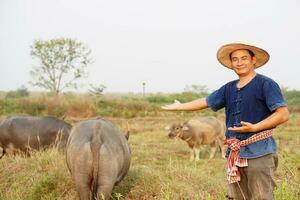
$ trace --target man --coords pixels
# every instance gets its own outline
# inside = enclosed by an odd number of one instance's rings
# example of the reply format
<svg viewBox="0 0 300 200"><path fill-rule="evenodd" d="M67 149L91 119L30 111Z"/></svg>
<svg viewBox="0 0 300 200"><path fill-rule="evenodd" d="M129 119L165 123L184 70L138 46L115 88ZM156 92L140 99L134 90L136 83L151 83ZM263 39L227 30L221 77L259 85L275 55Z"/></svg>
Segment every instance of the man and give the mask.
<svg viewBox="0 0 300 200"><path fill-rule="evenodd" d="M272 136L273 129L277 126L287 121L289 114L287 107L277 83L271 79L255 72L255 69L264 65L269 59L269 54L263 49L250 45L238 43L233 43L222 46L217 53L217 58L220 63L226 67L233 70L238 76L238 80L231 81L205 98L196 100L186 103L177 103L179 102L161 107L165 110L183 110L187 111L204 109L209 107L215 111L225 107L226 117L226 144L228 145L227 154L227 179L229 183L229 199L246 199L254 200L273 199L273 191L275 186L274 177L274 172L277 166L276 144Z"/></svg>

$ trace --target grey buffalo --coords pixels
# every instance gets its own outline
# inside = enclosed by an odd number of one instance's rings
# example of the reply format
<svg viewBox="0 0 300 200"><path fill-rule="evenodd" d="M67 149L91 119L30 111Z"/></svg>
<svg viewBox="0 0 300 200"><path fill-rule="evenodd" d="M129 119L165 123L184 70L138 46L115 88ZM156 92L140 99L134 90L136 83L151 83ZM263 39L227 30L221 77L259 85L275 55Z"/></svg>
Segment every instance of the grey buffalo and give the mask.
<svg viewBox="0 0 300 200"><path fill-rule="evenodd" d="M81 200L108 199L110 198L113 187L121 181L127 173L129 169L131 160L131 154L126 135L122 133L119 129L110 122L106 120L97 118L99 119L92 119L80 122L72 128L68 141L66 151L66 159L68 167L71 173Z"/></svg>
<svg viewBox="0 0 300 200"><path fill-rule="evenodd" d="M2 157L6 153L10 154L14 154L19 151L24 152L28 154L30 149L39 149L48 147L52 145L57 145L58 149L64 149L66 145L69 134L71 127L71 125L67 123L62 120L52 117L44 117L22 116L11 116L0 122L0 149L2 149Z"/></svg>
<svg viewBox="0 0 300 200"><path fill-rule="evenodd" d="M211 149L209 159L213 158L216 151L217 147L221 148L223 159L225 156L225 146L222 144L225 138L223 125L217 118L213 117L197 117L184 122L183 124L177 123L172 124L170 127L165 128L169 131L168 135L171 139L177 137L187 142L187 143L190 148L190 160L199 160L200 148L201 145L210 145Z"/></svg>

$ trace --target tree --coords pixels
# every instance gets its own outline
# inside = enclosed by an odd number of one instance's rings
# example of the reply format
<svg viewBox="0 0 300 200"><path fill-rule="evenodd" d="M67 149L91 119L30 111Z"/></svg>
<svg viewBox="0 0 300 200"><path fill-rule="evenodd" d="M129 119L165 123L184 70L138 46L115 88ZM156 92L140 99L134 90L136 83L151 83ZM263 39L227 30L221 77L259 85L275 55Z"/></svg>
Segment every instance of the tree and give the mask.
<svg viewBox="0 0 300 200"><path fill-rule="evenodd" d="M102 84L98 85L99 86L95 86L91 84L90 83L89 95L97 99L98 98L102 96L103 94L104 89L106 89L106 86Z"/></svg>
<svg viewBox="0 0 300 200"><path fill-rule="evenodd" d="M184 91L185 92L190 92L198 94L208 94L209 90L207 86L205 85L198 85L192 84L194 85L189 85L185 86Z"/></svg>
<svg viewBox="0 0 300 200"><path fill-rule="evenodd" d="M77 41L73 39L63 38L57 38L59 39L45 40L35 40L33 45L31 47L31 55L33 59L37 60L38 64L37 66L33 66L33 68L30 73L33 79L30 84L52 91L57 97L65 88L77 88L77 81L82 78L86 76L86 69L88 64L91 63L90 54L91 52L88 47Z"/></svg>

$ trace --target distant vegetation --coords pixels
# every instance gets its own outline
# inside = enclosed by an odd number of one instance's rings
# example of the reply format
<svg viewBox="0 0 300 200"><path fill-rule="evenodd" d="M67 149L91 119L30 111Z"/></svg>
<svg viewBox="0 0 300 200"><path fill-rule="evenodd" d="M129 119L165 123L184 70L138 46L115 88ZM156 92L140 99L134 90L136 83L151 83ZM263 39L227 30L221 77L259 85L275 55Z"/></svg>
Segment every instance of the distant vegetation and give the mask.
<svg viewBox="0 0 300 200"><path fill-rule="evenodd" d="M5 94L5 98L7 99L12 98L16 98L25 97L29 96L29 92L27 88L24 85L22 86L15 91L10 91Z"/></svg>
<svg viewBox="0 0 300 200"><path fill-rule="evenodd" d="M287 101L288 105L294 106L298 106L296 105L300 106L300 91L296 90L283 90L283 94Z"/></svg>
<svg viewBox="0 0 300 200"><path fill-rule="evenodd" d="M159 104L164 103L170 103L174 102L175 99L181 102L185 102L197 99L197 98L201 98L206 96L208 94L204 93L199 93L187 92L182 92L184 93L165 94L157 93L159 94L154 94L146 96L146 100L150 102L151 103Z"/></svg>
<svg viewBox="0 0 300 200"><path fill-rule="evenodd" d="M159 106L171 103L176 99L182 102L190 101L199 98L205 97L208 94L204 92L203 93L187 92L168 94L163 93L149 94L144 97L142 94L103 94L94 88L94 90L88 94L65 93L58 99L47 93L33 93L29 95L27 89L21 88L16 91L1 93L0 98L0 115L22 114L29 115L49 115L59 117L63 116L63 115L72 117L83 118L98 116L117 117L129 118L151 116L158 116L161 110ZM289 106L289 109L294 112L300 112L300 91L293 90L291 91L284 91L283 93ZM204 112L211 112L209 111L201 111Z"/></svg>

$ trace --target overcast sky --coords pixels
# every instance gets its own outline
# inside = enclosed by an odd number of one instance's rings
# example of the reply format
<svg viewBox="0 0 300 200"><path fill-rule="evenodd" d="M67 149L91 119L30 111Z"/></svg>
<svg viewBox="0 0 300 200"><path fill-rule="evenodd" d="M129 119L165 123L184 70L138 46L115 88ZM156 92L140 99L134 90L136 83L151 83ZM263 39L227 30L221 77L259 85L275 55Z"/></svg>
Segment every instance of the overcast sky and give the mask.
<svg viewBox="0 0 300 200"><path fill-rule="evenodd" d="M270 61L256 72L272 77L279 85L294 89L300 90L300 0L266 0L262 1L256 0L210 0L204 1L194 0L81 0L0 0L0 90L14 90L23 85L32 90L40 90L29 85L30 76L29 72L34 63L30 55L30 47L35 39L50 39L60 37L64 37L76 39L87 45L92 51L91 55L94 61L88 68L89 77L84 80L84 84L106 85L106 92L142 92L142 82L146 82L146 92L181 92L187 84L205 85L212 90L216 89L227 82L237 78L233 71L221 66L216 59L216 51L223 44L234 42L247 42L265 49L271 54ZM82 91L88 87L81 87Z"/></svg>

